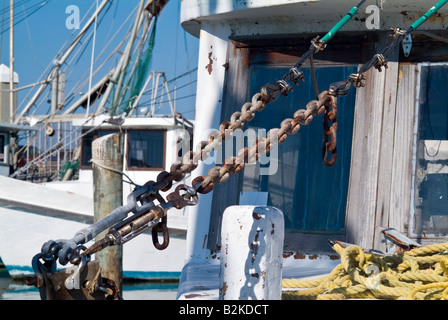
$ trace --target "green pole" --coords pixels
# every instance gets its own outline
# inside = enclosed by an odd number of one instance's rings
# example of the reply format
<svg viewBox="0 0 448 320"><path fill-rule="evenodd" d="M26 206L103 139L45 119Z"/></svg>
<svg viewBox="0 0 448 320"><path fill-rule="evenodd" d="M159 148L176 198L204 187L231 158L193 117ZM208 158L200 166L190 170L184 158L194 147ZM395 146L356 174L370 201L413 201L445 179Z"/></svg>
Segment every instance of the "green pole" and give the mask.
<svg viewBox="0 0 448 320"><path fill-rule="evenodd" d="M413 32L412 31L417 29L421 25L429 18L435 13L443 6L448 2L448 0L441 0L429 10L421 17L409 27L409 31Z"/></svg>
<svg viewBox="0 0 448 320"><path fill-rule="evenodd" d="M322 42L327 43L348 21L352 19L352 17L356 14L358 10L358 6L354 6L335 26L321 39ZM448 0L445 0L446 3Z"/></svg>

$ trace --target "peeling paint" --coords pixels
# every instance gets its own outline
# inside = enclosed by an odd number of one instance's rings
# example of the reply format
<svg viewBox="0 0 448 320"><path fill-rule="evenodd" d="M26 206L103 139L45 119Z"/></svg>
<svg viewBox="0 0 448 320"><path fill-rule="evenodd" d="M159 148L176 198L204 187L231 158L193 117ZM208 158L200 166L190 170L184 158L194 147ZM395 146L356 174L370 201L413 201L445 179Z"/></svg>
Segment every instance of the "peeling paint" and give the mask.
<svg viewBox="0 0 448 320"><path fill-rule="evenodd" d="M208 72L210 76L213 70L213 60L214 60L212 56L213 56L213 52L214 51L210 51L208 55L209 61L209 63L205 68ZM211 46L210 49L212 50L213 48L213 46Z"/></svg>
<svg viewBox="0 0 448 320"><path fill-rule="evenodd" d="M200 297L207 297L211 295L205 294L189 294L184 296L186 297L184 298L189 299L194 299Z"/></svg>
<svg viewBox="0 0 448 320"><path fill-rule="evenodd" d="M228 287L227 282L224 282L221 288L220 289L221 293L219 294L223 297L225 297L227 290Z"/></svg>
<svg viewBox="0 0 448 320"><path fill-rule="evenodd" d="M259 278L259 274L257 273L252 273L250 274L252 277Z"/></svg>
<svg viewBox="0 0 448 320"><path fill-rule="evenodd" d="M204 239L202 249L206 248L205 247L207 238L207 233L204 237Z"/></svg>
<svg viewBox="0 0 448 320"><path fill-rule="evenodd" d="M255 212L255 209L253 213L253 218L257 220L260 220L262 217L260 214Z"/></svg>
<svg viewBox="0 0 448 320"><path fill-rule="evenodd" d="M305 259L306 257L305 255L300 253L296 253L295 255L294 253L294 259Z"/></svg>
<svg viewBox="0 0 448 320"><path fill-rule="evenodd" d="M322 257L327 257L331 260L338 260L340 259L339 255L331 254L312 254L308 255L297 252L284 252L283 254L283 258L286 259L292 256L296 260L303 260L305 259L314 260L318 259Z"/></svg>

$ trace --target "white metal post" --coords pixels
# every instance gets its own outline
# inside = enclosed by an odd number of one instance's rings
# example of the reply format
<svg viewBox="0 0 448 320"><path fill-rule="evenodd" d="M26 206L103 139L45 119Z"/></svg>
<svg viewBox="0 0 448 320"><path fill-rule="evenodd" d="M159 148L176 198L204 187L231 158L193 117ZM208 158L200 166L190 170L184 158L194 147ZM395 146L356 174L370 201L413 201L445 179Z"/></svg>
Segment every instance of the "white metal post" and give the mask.
<svg viewBox="0 0 448 320"><path fill-rule="evenodd" d="M228 36L230 35L230 30L227 26L215 25L208 25L205 21L202 25L200 40L198 67L196 105L196 115L194 131L194 149L198 146L200 141L206 139L211 130L219 128L225 75L225 69L224 65L226 61ZM205 195L200 194L200 200L198 205L189 208L188 228L187 239L186 258L187 262L191 260L203 260L209 257L210 250L207 249L207 244L213 193L213 191ZM214 165L210 157L207 162L199 161L199 165L195 171L195 176L206 175L209 169Z"/></svg>
<svg viewBox="0 0 448 320"><path fill-rule="evenodd" d="M225 210L222 223L221 244L220 279L219 295L221 300L281 300L282 267L284 232L284 221L283 214L278 208L267 206L231 206Z"/></svg>

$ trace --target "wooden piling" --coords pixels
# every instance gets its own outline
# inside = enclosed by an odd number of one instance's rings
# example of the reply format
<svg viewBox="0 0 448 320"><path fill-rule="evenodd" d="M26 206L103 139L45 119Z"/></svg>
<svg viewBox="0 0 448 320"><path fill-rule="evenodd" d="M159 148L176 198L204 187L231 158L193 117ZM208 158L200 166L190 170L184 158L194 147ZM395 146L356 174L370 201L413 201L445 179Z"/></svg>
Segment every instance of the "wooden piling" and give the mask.
<svg viewBox="0 0 448 320"><path fill-rule="evenodd" d="M121 134L117 133L104 136L93 141L92 146L92 159L94 192L94 221L97 222L106 216L116 208L122 206L123 199L122 178L121 174L123 167L123 138ZM95 259L99 260L102 274L103 277L113 280L122 293L122 245L116 245L107 248L95 254ZM96 241L103 238L107 230L98 235L95 239Z"/></svg>

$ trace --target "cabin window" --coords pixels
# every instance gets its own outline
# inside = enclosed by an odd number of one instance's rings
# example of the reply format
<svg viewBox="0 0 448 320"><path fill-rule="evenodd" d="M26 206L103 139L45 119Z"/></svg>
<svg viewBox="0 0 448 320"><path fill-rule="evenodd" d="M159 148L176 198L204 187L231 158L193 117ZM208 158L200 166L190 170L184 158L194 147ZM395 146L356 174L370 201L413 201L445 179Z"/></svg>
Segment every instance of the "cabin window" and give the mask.
<svg viewBox="0 0 448 320"><path fill-rule="evenodd" d="M165 136L166 131L162 130L133 130L128 132L128 150L127 161L129 170L137 170L142 169L149 170L163 170L165 166Z"/></svg>
<svg viewBox="0 0 448 320"><path fill-rule="evenodd" d="M416 156L415 186L414 201L415 207L413 219L411 219L411 230L415 236L429 237L434 236L448 236L448 90L448 64L421 64L420 87L418 103L418 123Z"/></svg>
<svg viewBox="0 0 448 320"><path fill-rule="evenodd" d="M323 135L323 116L316 116L309 125L303 125L296 135L289 135L284 143L278 146L278 156L274 158L272 152L264 159L253 164L246 164L243 173L233 180L231 176L226 184L218 185L214 191L208 246L212 251L219 248L220 231L219 227L220 217L228 205L267 205L276 207L283 211L285 224L284 252L319 252L335 253L328 244L328 239L332 239L346 241L346 206L349 182L356 91L353 87L347 96L338 98L337 158L336 165L329 167L325 166L322 159ZM241 42L233 42L235 50L228 50L232 54L228 68L221 121L228 120L234 111L241 111L241 106L260 90L262 86L282 78L308 48L303 51L298 47L293 47L294 41L272 39L272 43L267 41ZM287 97L279 96L275 102L267 104L262 112L257 112L253 120L245 124L244 133L251 129L268 131L273 128L278 128L284 119L291 118L298 109L306 109L307 102L317 99L310 66L307 60L303 67L305 81L293 87L294 92L289 92ZM345 62L358 60L340 54L341 50L329 51L327 56L319 55L324 60L314 60L318 91L328 90L332 83L344 80L357 71L359 65ZM352 53L360 53L354 49Z"/></svg>
<svg viewBox="0 0 448 320"><path fill-rule="evenodd" d="M7 159L6 146L7 142L6 141L6 135L0 133L0 163L7 163Z"/></svg>
<svg viewBox="0 0 448 320"><path fill-rule="evenodd" d="M117 133L117 131L107 130L96 130L98 131L93 131L83 136L82 141L81 163L81 168L86 169L91 169L92 167L90 160L92 159L92 141L100 137L110 134ZM85 134L85 132L82 133Z"/></svg>
<svg viewBox="0 0 448 320"><path fill-rule="evenodd" d="M243 191L256 191L267 192L267 204L283 210L285 221L285 228L291 232L302 233L327 234L345 234L345 214L349 177L354 107L355 101L355 89L348 96L338 99L337 161L333 167L326 167L322 162L323 116L316 117L309 125L303 125L297 135L289 136L283 144L279 145L277 169L275 174L260 175L260 169L273 163L247 165L244 175ZM284 118L292 118L295 111L299 109L305 109L307 102L317 99L312 86L310 69L304 69L306 82L301 84L287 98L281 97L275 102L269 105L250 122L248 126L269 129L278 127ZM330 83L346 79L351 73L356 72L356 66L328 66L315 69L320 91L328 89ZM251 68L251 91L255 92L270 79L278 79L289 69L261 66L255 66Z"/></svg>

